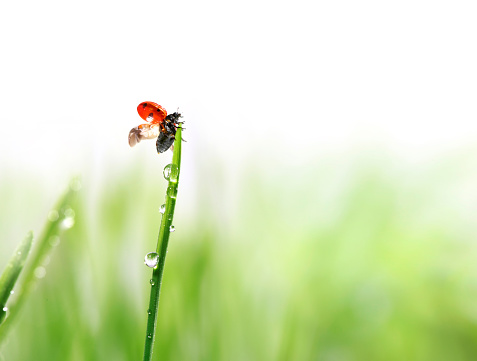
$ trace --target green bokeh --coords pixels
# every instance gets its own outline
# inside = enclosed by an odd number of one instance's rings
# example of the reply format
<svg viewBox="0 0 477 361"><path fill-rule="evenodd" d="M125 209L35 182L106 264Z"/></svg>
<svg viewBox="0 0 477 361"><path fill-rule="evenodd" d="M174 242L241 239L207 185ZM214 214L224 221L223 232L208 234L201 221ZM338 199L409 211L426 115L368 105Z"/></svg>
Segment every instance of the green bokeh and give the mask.
<svg viewBox="0 0 477 361"><path fill-rule="evenodd" d="M227 193L223 181L211 172L199 176L194 203L182 198L181 188L191 185L181 178L175 217L177 231L171 235L163 282L154 357L159 360L321 360L325 361L374 360L476 360L477 353L477 252L470 213L465 210L466 199L475 199L476 191L462 187L476 177L472 169L463 170L453 160L425 169L400 167L386 162L359 161L351 166L328 161L325 165L282 169L266 172L253 168L239 175L237 192ZM4 360L73 361L116 360L139 360L142 356L146 322L150 272L142 260L147 252L154 250L160 215L158 209L164 197L165 181L145 177L148 168L138 168L121 174L111 173L95 191L87 179L75 206L76 225L64 235L52 254L46 275L29 297L0 352ZM193 204L201 205L184 211Z"/></svg>

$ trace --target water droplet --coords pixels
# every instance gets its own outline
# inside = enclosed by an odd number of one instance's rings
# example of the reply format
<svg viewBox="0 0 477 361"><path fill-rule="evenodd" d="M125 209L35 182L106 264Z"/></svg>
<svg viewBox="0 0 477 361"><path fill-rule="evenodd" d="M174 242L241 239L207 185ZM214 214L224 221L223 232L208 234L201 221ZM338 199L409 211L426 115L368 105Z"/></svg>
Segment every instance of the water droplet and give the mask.
<svg viewBox="0 0 477 361"><path fill-rule="evenodd" d="M159 209L159 212L162 214L166 213L165 212L165 204L162 204Z"/></svg>
<svg viewBox="0 0 477 361"><path fill-rule="evenodd" d="M3 307L2 311L3 310L5 312L9 311L8 310L8 308L7 307Z"/></svg>
<svg viewBox="0 0 477 361"><path fill-rule="evenodd" d="M148 309L147 312L148 315L151 315L152 313L150 309Z"/></svg>
<svg viewBox="0 0 477 361"><path fill-rule="evenodd" d="M152 279L150 279L150 283L152 287L153 286L155 285L155 281Z"/></svg>
<svg viewBox="0 0 477 361"><path fill-rule="evenodd" d="M56 221L57 219L58 221L59 215L59 214L57 210L51 210L48 215L48 220L52 222Z"/></svg>
<svg viewBox="0 0 477 361"><path fill-rule="evenodd" d="M62 221L61 226L64 229L69 229L73 227L75 223L75 219L72 217L67 217Z"/></svg>
<svg viewBox="0 0 477 361"><path fill-rule="evenodd" d="M167 196L171 198L176 198L177 192L177 188L175 187L169 186L167 189Z"/></svg>
<svg viewBox="0 0 477 361"><path fill-rule="evenodd" d="M14 290L11 290L10 293L12 296L14 294Z"/></svg>
<svg viewBox="0 0 477 361"><path fill-rule="evenodd" d="M170 178L171 173L171 169L173 165L171 164L167 164L169 165L166 165L163 171L164 178L167 180L171 179Z"/></svg>
<svg viewBox="0 0 477 361"><path fill-rule="evenodd" d="M45 267L39 266L41 267L38 267L34 270L34 274L36 278L40 279L46 276L46 271Z"/></svg>
<svg viewBox="0 0 477 361"><path fill-rule="evenodd" d="M69 217L73 218L75 217L75 213L73 209L69 208L68 208L63 212L65 217L67 218Z"/></svg>
<svg viewBox="0 0 477 361"><path fill-rule="evenodd" d="M171 166L169 178L169 181L172 182L176 183L178 179L179 171L178 166L174 164L171 165Z"/></svg>
<svg viewBox="0 0 477 361"><path fill-rule="evenodd" d="M175 230L175 228L172 224L170 227L170 232L174 232Z"/></svg>
<svg viewBox="0 0 477 361"><path fill-rule="evenodd" d="M165 179L170 181L171 182L177 182L179 172L178 167L177 165L173 164L170 164L166 165L163 172L164 176Z"/></svg>
<svg viewBox="0 0 477 361"><path fill-rule="evenodd" d="M60 242L60 240L59 236L55 235L54 235L49 238L48 243L53 247L57 246Z"/></svg>
<svg viewBox="0 0 477 361"><path fill-rule="evenodd" d="M155 252L151 252L147 254L146 254L144 263L149 267L153 268L157 266L159 259L159 255Z"/></svg>
<svg viewBox="0 0 477 361"><path fill-rule="evenodd" d="M147 337L148 339L152 339L152 335L150 334L148 334Z"/></svg>
<svg viewBox="0 0 477 361"><path fill-rule="evenodd" d="M78 179L73 179L70 184L70 189L76 192L77 191L79 191L82 187L81 181Z"/></svg>

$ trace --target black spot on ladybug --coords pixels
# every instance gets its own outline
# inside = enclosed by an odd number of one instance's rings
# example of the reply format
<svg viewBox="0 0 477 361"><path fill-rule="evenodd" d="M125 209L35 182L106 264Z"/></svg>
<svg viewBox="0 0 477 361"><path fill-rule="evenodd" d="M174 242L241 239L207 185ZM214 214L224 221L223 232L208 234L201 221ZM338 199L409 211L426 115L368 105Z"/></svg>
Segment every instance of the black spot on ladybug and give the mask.
<svg viewBox="0 0 477 361"><path fill-rule="evenodd" d="M148 117L153 117L153 113L150 113Z"/></svg>
<svg viewBox="0 0 477 361"><path fill-rule="evenodd" d="M144 110L148 105L147 103L143 103L142 106Z"/></svg>

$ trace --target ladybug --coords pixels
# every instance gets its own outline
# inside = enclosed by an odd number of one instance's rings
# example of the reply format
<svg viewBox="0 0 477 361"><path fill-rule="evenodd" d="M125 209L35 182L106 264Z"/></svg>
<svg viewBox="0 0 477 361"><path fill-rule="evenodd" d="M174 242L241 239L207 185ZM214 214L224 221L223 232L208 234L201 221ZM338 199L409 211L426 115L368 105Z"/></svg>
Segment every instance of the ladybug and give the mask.
<svg viewBox="0 0 477 361"><path fill-rule="evenodd" d="M174 142L179 118L183 116L180 113L176 112L169 115L165 118L164 125L165 131L161 130L157 138L156 143L156 149L158 153L162 153L166 151L170 148L173 149L173 142Z"/></svg>
<svg viewBox="0 0 477 361"><path fill-rule="evenodd" d="M175 135L179 118L183 117L178 111L168 115L166 109L154 102L143 102L138 105L137 110L140 117L148 123L139 125L129 131L128 142L131 148L144 139L152 139L157 137L156 148L158 153L162 153L171 148L175 139Z"/></svg>

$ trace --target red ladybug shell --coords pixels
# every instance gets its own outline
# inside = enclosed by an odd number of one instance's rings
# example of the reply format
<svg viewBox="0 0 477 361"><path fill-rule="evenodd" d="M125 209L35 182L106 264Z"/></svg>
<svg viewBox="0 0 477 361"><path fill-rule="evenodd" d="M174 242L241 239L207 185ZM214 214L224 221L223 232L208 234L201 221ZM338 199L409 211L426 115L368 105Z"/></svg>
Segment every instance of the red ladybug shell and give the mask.
<svg viewBox="0 0 477 361"><path fill-rule="evenodd" d="M156 103L152 102L143 102L138 105L137 110L139 114L142 119L153 124L158 124L163 122L167 115L167 111L160 105Z"/></svg>

